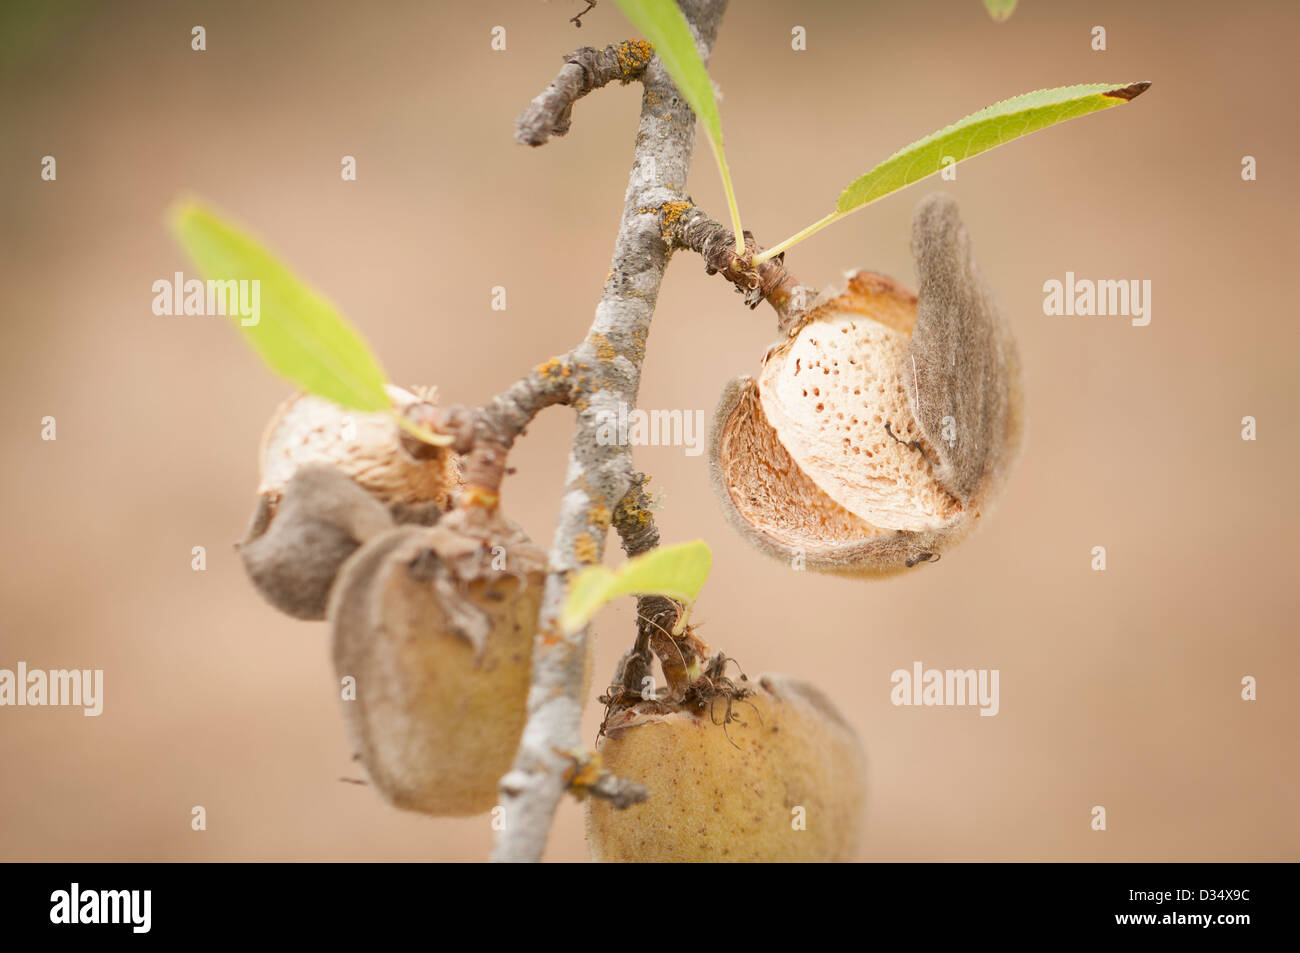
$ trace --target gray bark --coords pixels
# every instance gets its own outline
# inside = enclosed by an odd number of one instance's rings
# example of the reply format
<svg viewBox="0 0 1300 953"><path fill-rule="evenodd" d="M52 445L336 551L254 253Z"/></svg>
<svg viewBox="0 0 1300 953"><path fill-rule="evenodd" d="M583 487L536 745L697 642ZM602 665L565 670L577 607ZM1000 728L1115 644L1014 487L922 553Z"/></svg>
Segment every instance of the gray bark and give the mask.
<svg viewBox="0 0 1300 953"><path fill-rule="evenodd" d="M642 109L624 210L612 257L611 270L586 339L571 353L576 374L588 376L576 405L577 415L563 499L551 553L535 647L527 720L514 766L500 781L504 823L492 859L501 862L539 861L546 845L555 809L566 789L565 772L573 761L563 753L581 748L580 725L588 641L587 631L568 636L557 622L571 572L602 557L613 510L636 483L630 447L598 443L597 430L604 415L636 407L644 345L671 249L662 236L656 209L669 202L688 201L684 191L694 146L695 117L656 58L644 69ZM678 0L707 63L728 0Z"/></svg>

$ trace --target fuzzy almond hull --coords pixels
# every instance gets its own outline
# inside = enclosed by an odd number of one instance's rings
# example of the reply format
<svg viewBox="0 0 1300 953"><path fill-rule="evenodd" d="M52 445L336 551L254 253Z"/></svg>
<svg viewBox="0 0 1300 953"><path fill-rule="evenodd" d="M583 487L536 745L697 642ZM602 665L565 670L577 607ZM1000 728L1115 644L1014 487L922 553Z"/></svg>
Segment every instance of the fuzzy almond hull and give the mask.
<svg viewBox="0 0 1300 953"><path fill-rule="evenodd" d="M506 550L514 570L467 569L480 551L461 536L446 538L450 528L440 524L432 529L400 528L374 540L356 553L344 568L330 604L336 676L355 679L355 698L342 700L342 710L354 751L378 790L396 807L442 816L464 816L488 811L498 802L498 781L511 767L525 721L533 642L542 592L544 556L530 544L515 538Z"/></svg>
<svg viewBox="0 0 1300 953"><path fill-rule="evenodd" d="M607 862L828 862L852 860L862 835L866 802L865 758L857 735L831 703L817 689L785 676L763 676L753 697L732 703L739 720L727 725L716 724L708 712L646 715L602 739L599 748L604 767L617 776L642 783L651 790L647 801L619 811L601 800L588 800L588 838L594 860ZM714 712L720 722L724 706L719 700Z"/></svg>

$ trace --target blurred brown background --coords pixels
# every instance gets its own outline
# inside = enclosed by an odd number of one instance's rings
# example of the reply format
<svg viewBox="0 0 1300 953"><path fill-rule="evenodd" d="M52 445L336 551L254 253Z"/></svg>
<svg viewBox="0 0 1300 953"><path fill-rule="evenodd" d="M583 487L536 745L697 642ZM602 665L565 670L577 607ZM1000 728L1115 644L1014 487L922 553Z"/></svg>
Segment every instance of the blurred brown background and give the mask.
<svg viewBox="0 0 1300 953"><path fill-rule="evenodd" d="M1028 377L1029 441L997 512L941 564L875 584L794 573L747 548L724 524L708 486L704 460L672 447L637 450L661 495L665 540L708 539L716 565L697 612L706 638L758 671L798 673L826 689L861 732L872 764L865 860L1299 860L1294 550L1297 394L1295 45L1300 12L1287 3L1024 2L1009 22L994 25L978 0L871 3L733 2L712 63L745 225L770 244L827 211L844 183L908 142L999 98L1048 85L1152 79L1154 88L1134 104L1042 132L888 199L794 249L787 262L805 282L826 287L859 265L913 280L907 237L913 203L940 185L959 196L981 265L1014 322ZM95 720L71 709L0 709L0 859L481 860L490 849L489 819L435 820L392 810L352 778L323 625L292 622L259 601L231 550L252 508L260 430L288 386L269 375L221 318L153 316L151 282L191 267L163 226L167 203L192 191L253 229L360 326L398 382L438 384L446 401L479 402L583 334L600 292L623 199L640 91L612 87L581 102L571 135L534 151L512 144L513 120L575 45L614 42L631 31L610 2L572 28L579 1L379 4L249 3L5 4L0 117L4 540L0 574L0 666L104 668L105 713ZM732 290L683 253L666 276L645 371L642 406L712 410L725 377L753 370L775 331L771 311L746 312ZM548 545L567 451L568 413L550 410L518 447L505 498L510 514ZM890 706L889 674L918 660L927 666L1001 669L1001 714ZM1042 315L1043 281L1078 277L1152 280L1153 321ZM598 684L632 638L630 604L599 619ZM580 805L563 804L547 852L554 861L586 858ZM698 203L725 218L718 179L702 141L690 187ZM1242 675L1259 679L1259 701L1239 699ZM1109 571L1090 571L1092 546L1107 546ZM342 155L357 156L358 181L340 181ZM1244 154L1258 157L1259 181L1240 180ZM1259 441L1240 440L1242 416L1258 418ZM1090 50L1090 28L1107 27L1108 52ZM207 27L207 52L190 51L192 25ZM508 288L508 311L490 310L492 286ZM58 441L41 442L42 416L57 417ZM1092 832L1089 810L1106 806L1109 830ZM208 571L190 570L193 546L207 546ZM44 154L57 157L57 182L39 178ZM194 804L208 809L207 831L189 829ZM494 25L507 27L507 52L489 48ZM791 51L792 26L807 28L808 50ZM585 716L594 741L599 706Z"/></svg>

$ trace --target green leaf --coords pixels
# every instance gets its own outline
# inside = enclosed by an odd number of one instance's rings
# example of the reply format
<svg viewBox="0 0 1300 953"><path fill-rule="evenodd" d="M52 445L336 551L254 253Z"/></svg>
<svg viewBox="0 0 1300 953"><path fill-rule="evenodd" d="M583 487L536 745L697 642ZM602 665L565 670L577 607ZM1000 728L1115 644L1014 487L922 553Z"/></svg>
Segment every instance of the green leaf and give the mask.
<svg viewBox="0 0 1300 953"><path fill-rule="evenodd" d="M959 162L1030 133L1067 120L1129 102L1151 85L1143 82L1124 86L1109 84L1076 85L1027 93L985 108L906 147L851 183L840 195L835 208L839 214L847 213L941 170L945 157Z"/></svg>
<svg viewBox="0 0 1300 953"><path fill-rule="evenodd" d="M998 22L1002 22L1009 18L1016 8L1018 0L984 0L984 4L993 20Z"/></svg>
<svg viewBox="0 0 1300 953"><path fill-rule="evenodd" d="M787 239L772 246L753 259L754 266L773 258L848 214L880 198L941 170L947 158L953 164L1048 126L1130 101L1150 87L1149 81L1123 86L1108 84L1077 85L1027 93L990 106L908 146L851 183L839 196L835 210Z"/></svg>
<svg viewBox="0 0 1300 953"><path fill-rule="evenodd" d="M616 598L628 595L661 595L688 604L697 598L711 568L711 550L703 540L659 548L629 560L615 572L601 566L588 567L571 581L560 621L566 632L573 633L586 626L602 606Z"/></svg>
<svg viewBox="0 0 1300 953"><path fill-rule="evenodd" d="M659 59L686 101L701 121L713 149L731 213L738 249L744 250L743 230L723 146L721 124L712 83L701 58L689 25L674 0L616 0L624 15L652 44Z"/></svg>
<svg viewBox="0 0 1300 953"><path fill-rule="evenodd" d="M171 216L174 231L204 276L213 281L242 280L257 281L260 296L258 320L245 326L238 312L233 317L247 341L271 369L307 391L357 411L387 411L392 403L385 389L387 377L364 340L319 293L307 286L260 244L200 204L189 202L178 205Z"/></svg>

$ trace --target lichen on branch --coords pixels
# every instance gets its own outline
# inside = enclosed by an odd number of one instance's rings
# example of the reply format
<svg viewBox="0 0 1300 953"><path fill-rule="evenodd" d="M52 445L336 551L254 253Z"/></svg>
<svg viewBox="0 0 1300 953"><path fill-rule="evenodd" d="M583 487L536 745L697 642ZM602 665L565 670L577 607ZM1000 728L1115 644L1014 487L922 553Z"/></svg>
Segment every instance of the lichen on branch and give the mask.
<svg viewBox="0 0 1300 953"><path fill-rule="evenodd" d="M640 79L653 56L653 48L644 39L628 40L599 49L584 46L565 55L565 65L547 89L537 96L517 119L515 137L518 143L539 147L552 136L564 136L570 128L574 103L594 90L616 81L625 84Z"/></svg>

